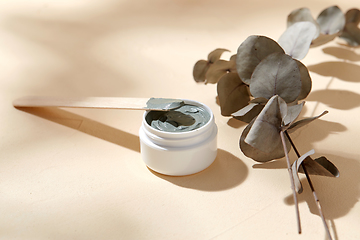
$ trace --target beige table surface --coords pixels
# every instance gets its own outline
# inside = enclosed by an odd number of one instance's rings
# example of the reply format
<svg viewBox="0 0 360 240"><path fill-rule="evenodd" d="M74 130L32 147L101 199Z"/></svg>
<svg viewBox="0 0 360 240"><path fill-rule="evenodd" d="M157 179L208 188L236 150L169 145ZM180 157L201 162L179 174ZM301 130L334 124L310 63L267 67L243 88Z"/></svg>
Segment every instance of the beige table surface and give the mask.
<svg viewBox="0 0 360 240"><path fill-rule="evenodd" d="M286 16L296 8L308 6L315 17L326 8L336 3L344 11L360 5L358 0L306 0L302 1L280 0L225 1L157 0L152 1L80 0L0 0L0 239L253 239L326 239L324 228L316 210L308 185L299 197L303 234L297 234L294 208L285 160L261 165L244 156L237 145L245 124L222 116L215 100L217 86L197 84L192 80L192 67L197 60L205 58L209 52L218 47L226 48L232 51L225 58L236 52L237 47L250 35L265 35L276 40L286 28ZM360 49L345 47L339 39L328 44L312 49L303 61L309 67L313 82L313 88L302 116L313 116L327 109L330 113L292 135L297 146L303 154L314 147L317 156L325 155L337 165L341 172L340 179L313 177L313 181L334 239L360 239L360 162L359 158L360 114ZM41 108L24 111L13 108L12 100L25 95L61 96L167 97L191 99L205 103L213 110L219 130L218 137L218 157L209 168L197 174L184 177L168 177L150 171L141 160L138 133L143 111Z"/></svg>

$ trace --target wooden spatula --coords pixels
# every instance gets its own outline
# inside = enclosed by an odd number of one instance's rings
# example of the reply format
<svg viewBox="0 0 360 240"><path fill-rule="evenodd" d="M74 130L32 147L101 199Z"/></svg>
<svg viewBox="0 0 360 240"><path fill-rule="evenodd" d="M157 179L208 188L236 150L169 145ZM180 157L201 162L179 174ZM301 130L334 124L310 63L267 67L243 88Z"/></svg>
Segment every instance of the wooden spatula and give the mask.
<svg viewBox="0 0 360 240"><path fill-rule="evenodd" d="M18 99L13 102L14 107L20 108L21 107L53 107L76 108L120 109L145 110L167 111L181 107L184 103L183 101L178 99L160 98L133 98L111 97L64 97L42 96L29 96L27 97L23 97Z"/></svg>

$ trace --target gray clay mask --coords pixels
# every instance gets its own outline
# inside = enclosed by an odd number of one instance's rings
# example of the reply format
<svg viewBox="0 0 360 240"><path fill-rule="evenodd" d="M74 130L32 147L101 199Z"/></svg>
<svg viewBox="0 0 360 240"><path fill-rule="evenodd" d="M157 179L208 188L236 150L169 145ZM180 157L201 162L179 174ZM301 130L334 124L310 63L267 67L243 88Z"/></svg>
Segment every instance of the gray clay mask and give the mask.
<svg viewBox="0 0 360 240"><path fill-rule="evenodd" d="M147 123L157 130L169 132L181 132L190 131L199 128L207 123L210 119L210 114L203 108L198 106L186 104L179 108L166 112L155 111L151 111L147 114L146 119Z"/></svg>

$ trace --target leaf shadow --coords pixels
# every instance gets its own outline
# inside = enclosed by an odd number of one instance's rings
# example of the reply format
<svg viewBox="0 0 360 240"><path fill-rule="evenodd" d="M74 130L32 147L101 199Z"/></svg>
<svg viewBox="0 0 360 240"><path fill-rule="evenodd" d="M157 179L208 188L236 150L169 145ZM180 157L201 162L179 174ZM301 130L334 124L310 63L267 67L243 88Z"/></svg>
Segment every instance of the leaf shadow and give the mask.
<svg viewBox="0 0 360 240"><path fill-rule="evenodd" d="M360 80L359 78L360 74L360 66L352 63L336 61L334 62L325 62L308 66L308 70L323 76L331 77L335 77L341 80L349 82L359 82Z"/></svg>
<svg viewBox="0 0 360 240"><path fill-rule="evenodd" d="M331 55L339 59L355 62L360 61L360 55L349 49L349 47L345 48L339 47L327 47L322 49L322 51L326 54Z"/></svg>
<svg viewBox="0 0 360 240"><path fill-rule="evenodd" d="M246 123L235 118L231 117L227 122L227 126L228 125L233 128L240 128L245 126L249 123Z"/></svg>
<svg viewBox="0 0 360 240"><path fill-rule="evenodd" d="M195 189L203 191L220 191L228 189L235 187L243 182L247 178L248 174L248 169L244 162L237 157L226 151L222 149L218 149L217 157L213 163L206 169L198 173L186 176L169 176L161 174L149 169L153 174L165 180L181 187Z"/></svg>
<svg viewBox="0 0 360 240"><path fill-rule="evenodd" d="M339 90L328 89L324 90L318 90L314 91L308 96L307 101L315 101L323 103L332 108L343 110L349 110L360 106L360 94L358 94L354 92L346 90Z"/></svg>
<svg viewBox="0 0 360 240"><path fill-rule="evenodd" d="M120 130L90 119L81 116L58 108L47 107L43 108L18 108L17 109L42 118L59 124L79 131L87 134L104 140L140 153L140 142L139 137L130 133Z"/></svg>

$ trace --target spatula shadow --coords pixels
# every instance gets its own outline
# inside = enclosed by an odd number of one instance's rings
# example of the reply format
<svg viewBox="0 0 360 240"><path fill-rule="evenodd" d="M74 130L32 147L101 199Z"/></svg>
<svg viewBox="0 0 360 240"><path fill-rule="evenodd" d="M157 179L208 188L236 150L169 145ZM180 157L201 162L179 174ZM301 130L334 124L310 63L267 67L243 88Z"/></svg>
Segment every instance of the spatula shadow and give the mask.
<svg viewBox="0 0 360 240"><path fill-rule="evenodd" d="M48 120L90 135L121 146L140 153L140 146L139 137L130 133L109 126L81 116L58 108L53 108L47 107L45 108L17 108L17 109Z"/></svg>

